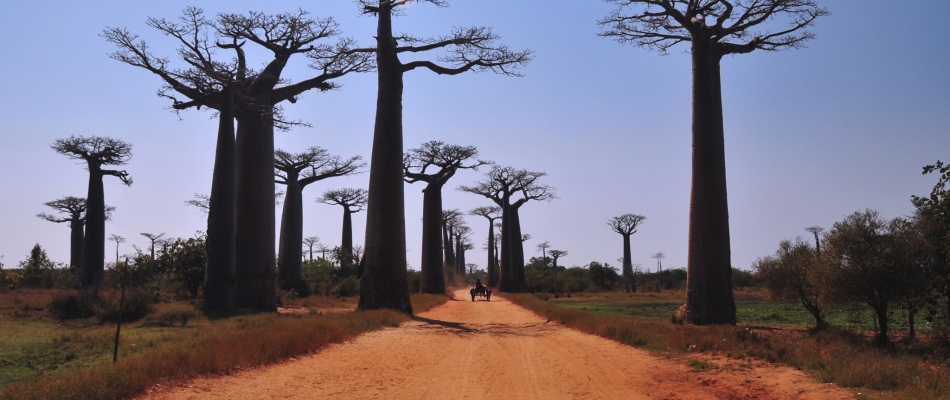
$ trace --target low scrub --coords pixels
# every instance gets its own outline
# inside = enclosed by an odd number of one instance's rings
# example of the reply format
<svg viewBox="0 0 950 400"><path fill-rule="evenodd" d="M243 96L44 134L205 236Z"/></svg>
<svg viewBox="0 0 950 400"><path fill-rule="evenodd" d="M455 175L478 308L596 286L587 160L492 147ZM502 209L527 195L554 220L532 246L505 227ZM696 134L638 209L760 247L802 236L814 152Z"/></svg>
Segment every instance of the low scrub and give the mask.
<svg viewBox="0 0 950 400"><path fill-rule="evenodd" d="M677 325L653 319L637 319L566 308L528 294L502 294L505 298L542 316L582 331L633 346L642 347L670 354L678 354L695 351L720 353L732 358L740 359L749 357L790 366L814 373L818 379L847 387L858 387L887 392L886 397L906 399L930 398L939 399L950 398L950 366L944 346L937 345L915 349L901 349L894 346L882 348L871 344L867 337L847 330L831 328L818 333L784 332L773 333L754 331L746 327Z"/></svg>
<svg viewBox="0 0 950 400"><path fill-rule="evenodd" d="M330 344L344 341L366 332L400 324L409 319L407 315L391 310L376 310L363 312L318 314L314 315L285 315L273 313L248 314L213 320L202 326L186 339L157 346L151 351L121 356L117 364L104 364L52 374L48 374L9 384L0 391L0 399L77 399L130 398L158 383L188 379L205 374L228 374L236 370L255 367L294 356L313 352ZM417 313L445 302L448 297L429 295L414 295L411 300ZM164 316L155 316L158 320L171 322L180 317L183 310L166 310Z"/></svg>

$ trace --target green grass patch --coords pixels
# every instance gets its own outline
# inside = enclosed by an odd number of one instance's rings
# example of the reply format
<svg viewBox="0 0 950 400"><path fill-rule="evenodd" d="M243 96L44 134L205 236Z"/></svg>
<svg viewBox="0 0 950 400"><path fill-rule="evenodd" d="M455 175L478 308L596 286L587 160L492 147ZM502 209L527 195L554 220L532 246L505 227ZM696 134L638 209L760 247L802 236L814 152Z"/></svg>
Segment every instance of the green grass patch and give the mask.
<svg viewBox="0 0 950 400"><path fill-rule="evenodd" d="M363 333L402 323L409 317L393 310L340 313L293 314L259 313L209 319L182 303L158 304L157 310L143 321L123 326L118 364L112 364L111 359L115 325L75 321L61 323L49 317L3 315L3 319L15 318L14 325L8 319L1 324L3 360L0 369L5 385L0 388L0 399L78 399L129 398L158 383L187 379L206 374L227 374L240 369L251 368L294 356L313 352L330 344L342 342ZM413 310L421 312L448 301L446 296L412 295ZM45 370L41 376L29 366L31 361Z"/></svg>

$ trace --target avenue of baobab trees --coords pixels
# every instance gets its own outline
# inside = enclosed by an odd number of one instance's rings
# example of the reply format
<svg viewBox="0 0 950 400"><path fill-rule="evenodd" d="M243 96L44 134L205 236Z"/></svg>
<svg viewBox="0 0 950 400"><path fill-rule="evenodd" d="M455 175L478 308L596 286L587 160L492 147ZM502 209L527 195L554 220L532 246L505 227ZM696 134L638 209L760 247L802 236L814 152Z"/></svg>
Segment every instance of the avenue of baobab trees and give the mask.
<svg viewBox="0 0 950 400"><path fill-rule="evenodd" d="M309 184L327 178L357 173L362 166L360 155L340 160L317 146L299 154L274 149L274 130L289 129L307 122L284 120L281 105L297 102L299 95L312 90L326 91L341 87L333 80L351 73L374 72L377 82L373 143L369 159L369 187L356 202L325 195L321 202L344 206L342 248L352 252L352 224L348 217L366 204L367 223L361 265L360 309L393 308L411 312L406 281L405 182L425 182L421 248L422 292L445 293L444 265L465 273L466 225L444 213L440 190L460 170L487 166L473 146L450 145L435 139L408 151L403 143L402 116L403 74L418 69L451 76L469 71L489 71L513 77L533 59L530 50L510 51L489 27L457 28L438 38L419 38L400 33L398 16L409 3L444 8L448 0L359 1L359 10L376 21L375 43L367 48L343 36L332 18L317 19L302 11L272 15L257 13L206 15L198 8L187 8L178 20L150 18L147 25L178 44L183 68L173 67L169 59L154 54L144 40L122 28L107 28L101 36L118 48L111 58L155 74L163 84L159 92L177 110L210 108L219 122L207 228L208 263L203 295L207 308L276 308L276 288L298 289L303 238L302 191ZM680 315L688 322L698 324L736 322L730 282L731 268L719 62L723 56L800 47L814 36L805 29L828 12L810 0L725 1L609 0L617 8L600 21L603 37L662 52L688 41L693 64L693 156L689 235L689 295ZM519 211L528 200L554 200L554 187L538 182L546 173L493 165L483 180L458 189L483 197L495 207L478 207L467 214L489 219L487 283L512 292L524 290L524 253ZM96 165L78 153L55 149L90 164L90 180L82 257L84 283L93 285L103 263L105 206L101 194L101 175L115 175L126 181L124 171L102 170L101 165L120 165L131 156L129 145L125 155ZM610 227L625 238L623 272L629 290L633 288L629 238L643 218L631 223L620 221ZM314 68L313 77L290 84L280 75L288 63L301 59ZM272 212L276 184L286 185L278 248L274 249L277 223ZM786 16L791 22L783 28L753 33L760 25ZM554 266L568 252L543 248L541 258L553 257ZM258 47L253 54L268 53L266 59L252 64L245 53L248 46ZM436 61L407 59L422 53L442 50ZM501 218L500 245L495 247L495 220ZM93 172L100 173L95 193ZM74 226L78 216L74 213L68 217Z"/></svg>

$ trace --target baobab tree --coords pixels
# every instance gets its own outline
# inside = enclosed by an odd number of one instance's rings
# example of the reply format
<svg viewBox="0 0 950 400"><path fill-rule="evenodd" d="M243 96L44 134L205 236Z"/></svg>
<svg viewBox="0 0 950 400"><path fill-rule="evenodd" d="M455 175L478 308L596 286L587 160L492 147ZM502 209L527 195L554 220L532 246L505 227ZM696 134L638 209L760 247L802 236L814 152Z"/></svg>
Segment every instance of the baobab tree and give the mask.
<svg viewBox="0 0 950 400"><path fill-rule="evenodd" d="M150 18L147 25L180 42L179 54L188 65L187 69L172 68L168 60L153 55L146 43L124 29L109 28L101 35L120 49L110 56L119 61L148 70L162 78L165 86L158 93L172 100L174 110L205 107L219 111L219 127L209 212L208 243L209 260L205 286L205 304L210 308L227 308L232 280L234 284L234 306L245 308L276 309L276 267L274 256L275 222L270 195L275 189L272 170L274 163L274 129L285 129L301 123L283 120L280 103L287 101L294 103L301 93L314 89L325 91L338 87L332 80L352 72L363 72L372 68L371 55L351 52L352 39L343 38L332 44L324 42L339 35L338 25L332 18L314 19L305 11L272 15L252 11L246 15L220 14L213 20L205 19L202 9L187 7L178 22ZM291 84L279 85L287 80L280 75L294 54L307 54L311 67L321 72L318 76ZM243 47L249 40L274 57L260 70L249 69ZM214 59L217 49L234 50L235 57L225 62ZM171 92L187 97L187 101L179 101ZM235 139L234 119L238 121Z"/></svg>
<svg viewBox="0 0 950 400"><path fill-rule="evenodd" d="M440 226L442 218L442 186L461 169L474 169L488 162L475 159L479 154L475 146L461 146L444 143L440 141L428 141L418 148L411 149L405 154L403 164L405 183L425 182L426 186L423 190L422 247L420 292L424 293L445 294L442 246L442 238L440 234Z"/></svg>
<svg viewBox="0 0 950 400"><path fill-rule="evenodd" d="M332 250L332 247L328 245L321 243L316 244L317 249L321 251L321 258L325 260L326 260L326 252Z"/></svg>
<svg viewBox="0 0 950 400"><path fill-rule="evenodd" d="M452 209L450 210L442 210L442 232L443 242L444 266L455 268L456 264L456 260L454 240L454 227L461 222L461 212L457 209Z"/></svg>
<svg viewBox="0 0 950 400"><path fill-rule="evenodd" d="M357 50L375 55L378 84L378 93L370 176L364 263L361 282L361 293L359 305L360 309L394 308L411 314L406 263L403 163L403 135L402 112L403 74L416 69L426 69L441 75L455 75L470 71L491 71L510 76L518 76L514 69L524 65L531 60L531 51L512 51L503 45L495 44L499 37L488 27L456 28L449 34L440 38L425 39L402 34L394 35L392 21L393 15L400 15L406 5L414 2L429 3L436 6L447 6L447 0L358 0L363 12L377 18L376 46ZM406 53L420 53L440 49L446 52L437 58L442 64L428 60L402 62L398 55Z"/></svg>
<svg viewBox="0 0 950 400"><path fill-rule="evenodd" d="M551 250L549 253L552 259L552 268L555 269L557 268L557 260L561 257L567 256L569 254L568 251L556 250Z"/></svg>
<svg viewBox="0 0 950 400"><path fill-rule="evenodd" d="M303 239L302 243L309 248L309 261L313 262L313 249L315 245L317 246L321 245L319 237L314 236L312 237L307 237ZM318 247L318 251L319 249L321 247Z"/></svg>
<svg viewBox="0 0 950 400"><path fill-rule="evenodd" d="M327 150L319 147L311 147L305 151L298 153L290 153L279 149L275 151L274 173L276 182L286 186L281 223L278 251L278 271L280 275L279 283L283 290L295 290L299 293L304 293L307 288L302 279L301 250L300 244L303 239L303 217L302 192L304 188L313 183L330 178L351 175L359 172L365 165L361 156L355 156L345 159L330 155Z"/></svg>
<svg viewBox="0 0 950 400"><path fill-rule="evenodd" d="M37 217L51 222L60 223L69 223L70 231L70 266L77 274L81 271L84 236L85 213L87 207L85 198L68 196L43 204L65 215L59 216L43 213L37 214ZM116 208L109 206L105 206L105 220L109 220L112 212Z"/></svg>
<svg viewBox="0 0 950 400"><path fill-rule="evenodd" d="M692 129L693 145L688 264L687 302L677 312L679 319L695 324L735 324L736 318L731 283L731 253L730 249L720 73L720 61L723 56L748 53L758 49L770 51L801 47L815 35L806 30L819 17L830 14L826 9L818 7L815 0L758 0L752 1L714 0L604 0L617 6L598 23L606 30L599 34L620 42L665 53L679 43L689 42L692 62ZM780 21L784 17L789 24L776 30L752 31L768 21Z"/></svg>
<svg viewBox="0 0 950 400"><path fill-rule="evenodd" d="M546 254L546 250L551 247L549 241L546 241L536 245L536 249L542 252L542 264L546 264L547 255Z"/></svg>
<svg viewBox="0 0 950 400"><path fill-rule="evenodd" d="M160 234L144 233L139 233L150 240L150 256L153 261L155 258L155 243L161 240L162 236L163 238L165 234L164 232Z"/></svg>
<svg viewBox="0 0 950 400"><path fill-rule="evenodd" d="M462 221L454 226L455 246L456 259L455 262L455 271L461 275L465 275L465 258L464 254L466 249L472 248L469 242L469 238L473 230Z"/></svg>
<svg viewBox="0 0 950 400"><path fill-rule="evenodd" d="M611 218L607 223L613 231L622 235L623 239L623 268L622 272L627 292L636 292L636 286L634 280L634 273L631 259L630 236L636 233L638 226L647 218L641 215L629 214L625 214L620 216Z"/></svg>
<svg viewBox="0 0 950 400"><path fill-rule="evenodd" d="M342 206L344 211L343 220L341 246L340 247L343 255L341 265L342 271L344 275L349 275L351 266L351 259L353 254L351 214L362 211L367 201L367 193L366 189L346 188L341 189L327 190L317 201L325 204Z"/></svg>
<svg viewBox="0 0 950 400"><path fill-rule="evenodd" d="M70 158L84 162L89 173L88 190L86 198L85 227L82 257L82 274L81 281L84 286L96 285L100 282L104 269L106 207L104 201L103 176L114 176L127 186L131 186L133 180L125 170L103 169L103 166L116 166L126 164L132 157L132 145L119 139L96 136L70 136L69 138L56 140L51 146L53 150Z"/></svg>
<svg viewBox="0 0 950 400"><path fill-rule="evenodd" d="M115 265L118 266L119 262L119 248L120 244L125 243L126 239L123 237L118 235L112 234L109 238L110 241L114 241L116 244L116 260Z"/></svg>
<svg viewBox="0 0 950 400"><path fill-rule="evenodd" d="M815 245L816 253L819 257L821 254L821 250L820 243L819 234L823 232L825 228L818 226L813 226L804 229L813 234L815 239Z"/></svg>
<svg viewBox="0 0 950 400"><path fill-rule="evenodd" d="M508 292L519 292L525 289L524 273L524 255L523 244L524 238L521 231L519 212L520 207L530 200L538 200L549 201L555 198L555 188L536 182L547 174L541 172L535 172L509 167L501 167L496 165L486 174L486 178L472 186L462 186L457 189L485 197L496 203L502 210L501 267L499 271L500 290ZM522 196L512 203L512 196Z"/></svg>
<svg viewBox="0 0 950 400"><path fill-rule="evenodd" d="M665 258L665 254L661 251L659 251L650 257L657 259L658 264L657 271L657 291L660 291L662 287L662 259Z"/></svg>
<svg viewBox="0 0 950 400"><path fill-rule="evenodd" d="M468 214L473 215L481 216L487 219L489 223L489 227L487 241L487 280L486 284L491 288L498 283L498 274L496 268L496 253L494 229L494 221L501 217L501 208L496 206L484 206L470 210Z"/></svg>

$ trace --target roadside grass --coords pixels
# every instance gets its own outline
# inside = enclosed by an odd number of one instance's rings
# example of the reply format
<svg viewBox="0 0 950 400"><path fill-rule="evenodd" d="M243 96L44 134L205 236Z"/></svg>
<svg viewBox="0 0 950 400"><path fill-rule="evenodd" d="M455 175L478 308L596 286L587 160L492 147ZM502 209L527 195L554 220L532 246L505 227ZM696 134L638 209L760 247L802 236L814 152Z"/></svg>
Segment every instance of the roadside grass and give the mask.
<svg viewBox="0 0 950 400"><path fill-rule="evenodd" d="M0 387L0 399L81 399L128 398L144 392L156 384L166 384L208 374L229 374L237 370L256 367L298 355L311 353L331 344L346 341L366 332L397 325L409 319L407 315L392 310L340 313L285 314L269 313L249 313L227 316L205 316L188 303L159 303L156 311L142 322L129 324L123 328L118 364L111 364L111 349L115 325L94 323L87 320L62 323L41 314L36 308L48 294L21 295L21 304L11 308L19 310L31 298L32 315L3 313L0 319L2 360L0 366L5 385ZM432 295L412 295L414 312L421 312L445 302L449 297ZM30 361L46 370L42 375L29 368ZM0 306L0 312L11 307Z"/></svg>
<svg viewBox="0 0 950 400"><path fill-rule="evenodd" d="M502 294L503 297L540 315L584 332L607 338L628 345L646 348L666 355L677 356L691 352L707 352L738 360L755 359L789 366L814 373L817 379L846 387L870 389L876 392L873 398L916 399L950 399L950 365L947 361L945 345L938 343L924 343L915 348L899 348L897 344L889 348L877 348L863 335L850 330L835 328L812 334L803 331L763 332L740 326L707 326L675 325L669 322L669 315L663 320L656 318L637 318L566 307L564 302L546 301L530 294ZM691 370L702 371L711 367L691 358Z"/></svg>

